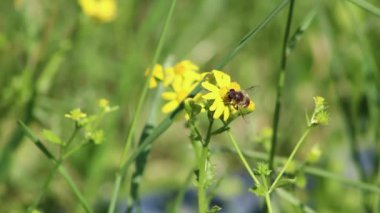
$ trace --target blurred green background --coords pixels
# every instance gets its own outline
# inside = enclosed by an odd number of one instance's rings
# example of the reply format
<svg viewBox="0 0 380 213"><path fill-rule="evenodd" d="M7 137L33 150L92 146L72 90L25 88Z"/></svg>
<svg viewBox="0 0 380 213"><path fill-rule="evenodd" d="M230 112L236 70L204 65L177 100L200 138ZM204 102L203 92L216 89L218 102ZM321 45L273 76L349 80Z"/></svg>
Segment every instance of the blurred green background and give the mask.
<svg viewBox="0 0 380 213"><path fill-rule="evenodd" d="M57 0L1 0L0 5L0 170L0 205L3 212L24 212L39 192L52 166L36 147L25 137L16 122L21 119L39 135L43 128L51 129L63 138L67 138L72 130L71 124L63 115L73 108L79 107L86 112L94 112L98 98L108 98L112 105L119 105L119 110L109 116L103 124L106 140L101 146L87 147L64 163L67 169L93 206L109 201L124 141L143 85L145 69L150 66L160 33L170 5L170 0L151 1L141 0L117 1L117 17L109 23L98 22L83 14L77 1ZM380 51L380 18L347 1L312 0L295 2L292 32L298 27L312 10L317 9L317 15L289 57L280 119L278 155L287 157L306 126L305 111L311 113L313 106L312 97L319 95L325 97L329 104L331 119L329 126L315 129L297 157L301 161L306 158L313 144L320 144L322 155L316 166L344 177L379 186L380 139ZM281 1L260 1L195 0L191 1L178 1L159 63L174 62L189 59L198 65L202 71L210 71L234 48L245 34L260 23ZM250 94L258 108L244 119L239 118L231 125L242 149L265 152L265 146L257 142L261 132L272 125L278 75L280 68L281 54L287 11L287 6L275 18L246 45L224 69L228 73L245 88L256 86ZM141 188L143 195L169 189L175 190L183 183L193 164L193 155L183 121L178 121L154 143ZM315 177L311 188L296 188L291 190L302 201L309 204L319 212L365 212L366 205L372 206L379 198L373 194L327 178ZM64 180L57 174L40 206L47 212L70 212L81 211L78 203ZM227 177L221 185L221 196L233 196L236 191L247 191L244 187L236 186L229 174L244 171L236 155L216 152L213 156L218 175ZM211 147L229 145L222 135L213 139ZM143 110L144 114L152 110L158 110L158 121L164 117L159 109L150 109L151 95ZM279 202L276 206L291 212L298 208ZM125 199L127 192L126 186L121 193L120 200ZM146 121L144 115L138 126L139 131ZM372 5L380 7L379 1L371 0ZM252 166L258 161L251 159Z"/></svg>

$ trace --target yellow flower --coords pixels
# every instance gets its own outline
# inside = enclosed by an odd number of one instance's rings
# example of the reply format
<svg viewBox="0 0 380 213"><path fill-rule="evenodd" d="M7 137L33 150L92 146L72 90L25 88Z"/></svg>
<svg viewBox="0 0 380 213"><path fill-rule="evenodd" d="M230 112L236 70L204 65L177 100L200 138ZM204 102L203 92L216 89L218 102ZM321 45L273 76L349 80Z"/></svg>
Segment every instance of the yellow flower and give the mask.
<svg viewBox="0 0 380 213"><path fill-rule="evenodd" d="M165 76L164 85L167 86L173 83L176 79L181 78L186 80L187 81L200 81L201 79L201 75L196 72L200 69L194 64L188 60L184 60L174 65L174 67L170 67L166 69L165 70Z"/></svg>
<svg viewBox="0 0 380 213"><path fill-rule="evenodd" d="M162 93L162 98L165 100L170 101L164 105L162 109L163 113L168 113L172 111L177 107L178 107L180 103L186 99L186 98L195 87L196 83L189 81L185 79L178 78L172 83L172 87L173 91L167 92Z"/></svg>
<svg viewBox="0 0 380 213"><path fill-rule="evenodd" d="M69 113L64 115L65 117L73 120L77 122L79 122L86 118L87 116L87 114L82 112L80 108L76 108L76 109L71 110Z"/></svg>
<svg viewBox="0 0 380 213"><path fill-rule="evenodd" d="M223 71L214 70L211 72L214 78L209 79L209 81L203 82L202 86L210 92L203 96L204 99L209 100L213 100L212 104L209 108L210 111L214 111L213 118L216 119L220 118L223 114L223 120L227 121L231 114L236 113L238 106L243 110L248 112L252 112L255 108L255 104L249 99L242 97L242 100L238 102L238 101L230 98L229 95L231 90L239 93L239 95L245 96L241 91L240 85L235 82L231 82L230 76L222 72ZM247 101L247 105L245 102L242 101Z"/></svg>
<svg viewBox="0 0 380 213"><path fill-rule="evenodd" d="M114 0L79 0L79 3L84 13L88 16L92 18L101 22L109 22L115 19L116 15L116 1Z"/></svg>
<svg viewBox="0 0 380 213"><path fill-rule="evenodd" d="M153 88L157 87L157 80L161 80L161 82L164 78L164 73L162 65L158 64L156 64L153 69L153 71L149 84L149 88ZM145 73L146 77L149 73L149 69L147 69Z"/></svg>
<svg viewBox="0 0 380 213"><path fill-rule="evenodd" d="M109 108L109 101L107 99L101 98L103 99L99 99L98 102L98 106L103 109Z"/></svg>

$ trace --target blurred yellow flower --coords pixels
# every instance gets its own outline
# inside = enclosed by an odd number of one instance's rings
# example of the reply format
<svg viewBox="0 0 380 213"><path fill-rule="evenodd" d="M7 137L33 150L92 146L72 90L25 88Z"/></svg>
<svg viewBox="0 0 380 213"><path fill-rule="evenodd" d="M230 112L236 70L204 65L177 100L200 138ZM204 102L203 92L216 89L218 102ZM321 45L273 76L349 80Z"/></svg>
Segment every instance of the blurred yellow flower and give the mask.
<svg viewBox="0 0 380 213"><path fill-rule="evenodd" d="M165 69L165 76L164 85L167 86L173 83L176 79L181 78L186 80L187 81L200 81L201 79L201 74L198 73L199 68L189 60L184 60L171 67Z"/></svg>
<svg viewBox="0 0 380 213"><path fill-rule="evenodd" d="M227 121L231 113L236 113L239 106L243 110L247 112L252 112L255 108L255 104L247 97L241 92L241 89L239 84L235 82L231 82L230 76L221 71L215 70L211 72L214 78L209 79L209 80L202 83L203 88L204 88L210 92L203 96L204 99L209 100L213 100L212 104L209 108L210 111L214 111L213 118L216 119L220 118L223 114L223 120ZM238 95L240 97L234 97Z"/></svg>
<svg viewBox="0 0 380 213"><path fill-rule="evenodd" d="M73 120L77 122L79 122L86 118L87 116L87 114L82 112L80 108L76 108L76 109L71 110L69 113L64 115L65 117Z"/></svg>
<svg viewBox="0 0 380 213"><path fill-rule="evenodd" d="M189 81L186 79L177 78L172 84L172 87L173 91L167 92L162 93L162 98L165 100L170 101L164 105L162 109L163 112L166 113L172 112L176 107L178 107L181 102L185 100L190 93L195 87L198 84L192 81Z"/></svg>
<svg viewBox="0 0 380 213"><path fill-rule="evenodd" d="M116 1L114 0L79 0L79 3L84 13L88 16L92 18L101 22L109 22L115 19L116 15Z"/></svg>
<svg viewBox="0 0 380 213"><path fill-rule="evenodd" d="M157 87L157 80L161 80L161 82L164 78L164 73L162 65L158 64L156 64L153 69L153 71L149 84L149 88L153 88ZM148 68L145 72L146 77L149 73L149 69Z"/></svg>

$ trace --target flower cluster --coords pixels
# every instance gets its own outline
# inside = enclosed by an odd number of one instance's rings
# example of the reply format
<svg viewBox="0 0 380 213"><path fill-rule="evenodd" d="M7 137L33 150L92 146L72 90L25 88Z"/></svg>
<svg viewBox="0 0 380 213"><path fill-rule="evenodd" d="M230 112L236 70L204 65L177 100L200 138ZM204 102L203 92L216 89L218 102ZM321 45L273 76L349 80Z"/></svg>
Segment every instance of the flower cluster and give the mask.
<svg viewBox="0 0 380 213"><path fill-rule="evenodd" d="M156 88L160 81L167 90L161 94L162 98L168 102L161 108L164 113L169 113L176 109L184 101L188 118L190 114L197 114L202 111L207 111L211 113L213 118L217 119L221 118L225 121L237 115L245 114L254 111L255 105L253 101L242 90L239 84L236 82L231 81L231 77L227 74L219 70L215 70L208 72L199 73L199 68L195 64L188 60L184 60L170 67L164 67L158 64L153 67L149 84L149 88ZM201 88L205 89L206 94L201 92L194 94L192 98L189 98L190 93L201 83ZM149 74L150 70L146 69L145 75ZM196 110L196 113L191 113L192 109Z"/></svg>
<svg viewBox="0 0 380 213"><path fill-rule="evenodd" d="M164 113L169 113L178 107L180 103L184 101L200 81L202 77L200 73L198 73L199 68L189 60L185 60L178 63L171 67L164 68L162 65L156 64L153 69L151 78L149 84L149 88L156 88L159 82L162 82L164 86L167 90L161 94L162 98L168 102L161 108ZM146 70L145 74L148 75L150 70Z"/></svg>
<svg viewBox="0 0 380 213"><path fill-rule="evenodd" d="M109 22L114 20L116 16L116 1L114 0L79 0L79 3L85 15L86 15L98 21L103 22Z"/></svg>

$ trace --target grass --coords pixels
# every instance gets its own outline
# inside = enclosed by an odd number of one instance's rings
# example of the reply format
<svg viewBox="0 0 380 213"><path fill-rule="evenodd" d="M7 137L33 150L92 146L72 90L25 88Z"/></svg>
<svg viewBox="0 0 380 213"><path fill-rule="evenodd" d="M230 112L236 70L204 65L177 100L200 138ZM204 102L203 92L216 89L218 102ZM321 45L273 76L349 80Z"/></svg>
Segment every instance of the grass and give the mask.
<svg viewBox="0 0 380 213"><path fill-rule="evenodd" d="M266 202L268 212L291 211L298 209L308 212L332 211L379 212L379 156L380 123L378 54L376 50L379 45L380 6L376 1L362 0L297 2L286 0L267 3L238 1L234 3L212 0L187 2L171 0L153 2L139 1L118 2L117 18L109 23L102 23L85 15L76 1L59 0L54 2L42 1L33 4L25 1L5 1L0 3L0 101L0 151L0 197L4 211L24 212L31 206L46 212L54 211L83 212L114 212L129 207L145 210L147 199L153 194L163 195L178 191L175 203L166 205L174 212L180 212L183 204L189 202L187 192L197 190L199 200L191 208L204 212L214 207L213 197L224 200L222 209L227 210L231 200L251 188L250 200L259 199L258 209ZM161 91L148 90L149 82L144 74L146 68L152 68L157 63L171 65L188 58L199 66L202 72L217 69L225 71L244 88L256 87L249 97L257 104L254 112L227 124L216 120L212 126L207 115L197 117L191 127L181 118L188 106L182 103L170 114L163 114L160 109L164 102L160 97ZM70 138L72 123L63 116L72 109L79 107L90 116L98 111L97 100L102 97L109 99L111 106L118 105L118 110L100 120L97 126L104 134L104 144L80 146L82 133L72 140L73 147L80 147L62 161L59 146L46 142L41 129L50 129L60 138ZM329 106L330 121L328 126L314 128L302 144L297 142L305 126L305 110L309 116L313 106L313 96L324 96ZM238 173L251 174L250 185L235 187L237 195L231 190L222 190L231 183L225 180ZM306 162L315 143L321 146L321 155L317 163ZM271 172L267 176L258 166L259 162L269 165ZM277 183L291 182L291 186L276 189ZM208 141L203 154L198 147L202 141ZM226 147L236 155L218 151L220 146ZM262 130L272 126L272 134L265 135ZM203 89L199 84L191 94L196 94ZM308 184L302 186L299 182L305 176ZM227 178L220 178L224 173ZM262 188L253 187L261 184Z"/></svg>

